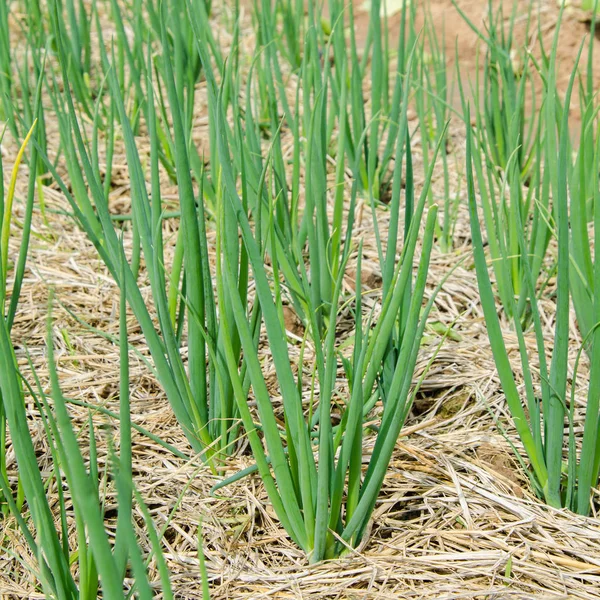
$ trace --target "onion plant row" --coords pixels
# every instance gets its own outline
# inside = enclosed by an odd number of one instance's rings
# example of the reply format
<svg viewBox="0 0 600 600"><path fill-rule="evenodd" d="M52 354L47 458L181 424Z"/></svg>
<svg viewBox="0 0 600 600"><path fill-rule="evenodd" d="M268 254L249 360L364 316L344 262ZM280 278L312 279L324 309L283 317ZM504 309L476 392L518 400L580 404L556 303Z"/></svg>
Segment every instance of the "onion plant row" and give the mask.
<svg viewBox="0 0 600 600"><path fill-rule="evenodd" d="M160 41L158 56L146 44L144 62L124 38L107 45L94 11L100 43L102 85L94 103L81 101L82 83L73 70L81 51L65 42L78 23L65 20L58 4L49 6L56 56L45 83L58 123L68 178L62 177L43 146L34 140L35 150L71 205L73 217L86 232L127 299L144 333L156 374L191 445L216 469L242 433L250 440L259 470L281 522L314 562L337 554L360 541L372 512L396 440L410 406L412 375L428 310L421 311L436 218L436 206L429 208L417 278L412 272L429 190L427 184L415 202L407 113L415 50L405 54L385 109L394 106L386 122L382 121L375 92L373 118L367 122L361 97L366 65L360 62L354 40L348 58L340 36L344 22L334 23L327 39L310 11L297 78L300 88L294 101L286 99L280 58L268 48L276 29L266 10L260 15L265 48L258 50L246 83L246 104L240 107L242 84L237 64L239 31L235 23L230 61L223 63L209 38L205 7L197 0L185 7L192 43L179 47L176 31L183 13L160 8L157 31L147 33ZM358 193L365 190L376 218L380 191L374 182L385 174L394 154L394 182L389 203L390 225L386 241L377 235L384 289L381 313L363 317L360 278L360 248L353 246L352 223ZM111 216L108 191L117 130L123 138L131 183L133 252L127 257ZM203 67L209 112L209 171L196 167L198 156L190 137L194 86L182 52ZM308 408L301 392L306 386L301 370L294 378L282 318L283 302L289 298L308 331L301 353L314 352L315 362ZM342 286L350 253L359 252L354 316L355 326L352 356L343 356L336 335ZM179 237L170 267L165 266L160 171L164 168L178 185L180 209ZM279 430L257 351L262 326L273 349L284 413L284 429ZM378 406L380 425L368 473L361 474L364 419ZM380 45L379 22L372 24L372 76L386 85L390 54ZM289 126L294 135L292 181L286 171L281 139L282 126ZM139 80L133 82L134 103L129 102L123 79L123 55ZM145 125L150 143L149 158L142 157L136 144L136 130ZM142 258L154 305L148 308L139 289ZM100 131L104 131L104 155L109 157L106 177L100 171ZM334 191L329 188L328 156L337 156ZM340 397L335 384L340 368L345 373L347 398ZM214 274L207 251L214 236L219 260ZM383 163L376 157L383 131L388 131ZM257 399L259 415L251 415L247 401L250 392ZM402 207L405 211L402 250L397 261ZM345 186L348 171L354 176L348 207ZM338 51L335 69L321 54ZM269 132L268 150L264 152L264 128ZM343 133L333 145L334 127ZM430 182L435 157L425 179ZM333 220L327 208L333 199ZM256 289L250 297L251 275Z"/></svg>
<svg viewBox="0 0 600 600"><path fill-rule="evenodd" d="M523 170L529 168L523 161L522 135L518 130L521 116L513 115L508 132L505 159L498 152L496 160L507 160L502 172L502 206L494 212L494 201L487 191L480 153L476 149L476 139L481 146L481 131L476 137L470 125L470 110L465 102L467 130L467 180L475 263L486 324L503 391L524 450L519 459L526 465L535 491L552 507L565 507L585 515L590 511L591 491L597 486L600 467L599 422L600 374L596 368L591 369L584 409L583 436L579 438L575 421L578 367L584 350L588 353L591 366L596 365L600 355L598 298L592 293L598 286L599 265L590 249L588 227L591 218L595 243L599 240L598 181L590 181L588 174L597 171L600 158L593 96L590 85L592 52L587 67L587 85L581 85L582 135L578 152L573 153L569 128L569 107L577 73L574 68L562 105L556 92L556 60L559 26L556 31L552 51L538 67L543 85L540 121L546 122L542 135L541 124L534 135L532 160L537 162L529 184L531 197L526 201L521 197ZM479 184L479 195L498 292L504 311L510 316L518 341L525 396L521 398L502 335L484 252L475 182ZM556 238L558 254L554 267L556 290L556 312L553 319L554 339L551 345L545 340L538 280L550 234ZM568 388L570 375L568 358L570 299L574 304L583 340L575 366L570 394ZM540 366L535 367L525 344L529 321ZM518 93L522 99L524 83L521 79ZM535 368L539 368L539 383L533 377ZM502 89L511 89L503 79ZM528 319L523 319L525 307L529 313ZM510 234L502 236L502 227Z"/></svg>
<svg viewBox="0 0 600 600"><path fill-rule="evenodd" d="M396 133L390 140L395 156L388 239L377 243L385 279L382 308L375 325L372 316L363 322L359 267L352 357L342 357L335 334L346 264L353 250L352 227L363 157L347 150L347 136L339 136L334 192L329 191L327 161L334 124L345 131L349 94L343 90L337 105L327 103L333 79L330 64L321 62L315 27L307 31L299 78L303 89L294 102L283 101L281 71L273 54L256 55L248 81L242 128L241 81L235 70L236 46L221 73L206 37L202 12L190 5L190 22L207 85L210 122L210 175L194 177L183 99L178 90L179 69L166 28L173 23L165 12L161 24L161 73L154 79L150 49L145 86L150 148L150 194L145 185L147 171L140 156L115 69L115 56L100 48L109 94L124 140L132 189L132 227L137 231L154 302L154 315L149 311L136 284L138 266L125 260L97 169L98 145L88 142L71 90L65 89L66 109L62 109L54 92L62 143L73 161L68 175L81 181L71 194L54 169L53 174L70 202L77 220L88 234L126 295L145 335L157 375L192 446L216 468L243 429L250 442L261 475L283 526L314 562L337 555L360 542L375 504L399 431L410 408L412 376L428 311L421 311L435 224L436 207L429 209L417 278L413 281L413 263L428 196L428 184L415 202L407 117L413 52L407 59L406 73L397 79ZM161 224L162 210L158 155L167 148L159 135L158 121L171 135L181 211L180 237L167 287ZM304 321L315 361L308 407L302 393L306 385L302 371L294 378L282 316L284 298L288 295ZM262 325L270 343L283 406L283 429L279 430L257 350ZM364 422L380 399L380 424L369 468L363 479L361 450ZM277 111L280 102L294 138L291 190L284 163ZM403 246L400 260L396 260L403 176L407 187ZM208 259L208 236L214 231L218 261L214 278ZM345 162L354 175L349 207L344 207ZM347 373L347 398L339 398L335 383L340 367ZM258 113L267 115L270 140L264 154ZM169 106L156 115L154 94L163 85ZM63 79L68 80L68 54L57 42ZM250 412L247 399L251 390L259 408L257 417ZM372 126L366 123L357 144L374 136ZM303 199L299 194L300 164L305 164ZM254 90L264 91L265 106L254 102ZM255 289L254 298L249 297L250 269ZM328 205L333 196L333 221L329 222ZM183 361L182 344L187 341L187 364ZM94 107L94 124L103 107ZM430 182L435 156L426 180ZM206 181L214 193L204 192ZM370 194L374 215L376 198ZM348 219L343 230L344 208Z"/></svg>
<svg viewBox="0 0 600 600"><path fill-rule="evenodd" d="M52 314L49 310L47 346L50 370L50 392L46 392L31 361L27 374L23 374L18 365L11 338L11 331L17 305L13 300L18 297L23 278L29 236L22 237L18 263L10 268L13 272L12 298L8 294L8 253L16 178L28 144L35 135L35 121L16 156L8 190L1 187L2 228L0 239L0 262L2 269L0 335L0 416L1 430L0 459L0 505L3 517L13 516L37 565L36 577L40 591L46 598L97 598L101 587L104 597L123 598L134 592L140 598L153 598L154 594L147 569L148 558L140 547L133 519L134 498L146 521L148 538L152 545L150 556L157 561L163 593L168 598L173 598L171 587L159 540L162 535L156 530L149 512L134 487L132 477L131 420L129 402L129 347L127 341L125 290L121 294L120 327L120 408L118 416L120 423L117 454L114 439L110 444L104 472L99 472L96 434L90 411L88 425L77 431L72 422L67 400L61 392L54 356ZM32 399L45 434L52 460L51 475L42 474L30 433L26 396ZM114 481L118 517L112 541L105 528L104 508L108 482ZM29 189L27 218L31 220L31 206L36 177L37 153L34 148L29 155ZM6 461L7 425L10 431L10 441L18 469L16 480L8 470ZM129 567L136 578L127 593L125 583ZM24 569L31 569L24 555L18 558ZM73 542L70 519L75 521L76 538ZM87 434L89 443L83 444L79 439ZM79 573L76 581L73 576L73 564ZM50 501L50 490L55 490L56 497ZM27 519L23 515L25 502L28 508Z"/></svg>
<svg viewBox="0 0 600 600"><path fill-rule="evenodd" d="M240 417L224 367L222 321L233 319L227 308L230 302L213 284L208 259L207 220L222 209L228 218L214 220L217 239L226 239L222 227L231 228L233 214L227 202L222 202L224 184L215 126L220 111L232 110L234 127L225 126L227 143L231 143L236 182L242 173L250 197L244 207L250 213L265 255L277 263L292 304L314 340L321 342L338 309L332 298L341 269L344 241L352 238L351 218L344 229L344 188L347 169L358 175L365 166L373 181L376 163L355 150L369 141L377 147L381 135L378 115L370 122L347 114L365 110L356 96L365 76L353 47L353 62L341 55L335 69L320 57L340 43L334 26L326 43L317 25L307 29L298 82L303 88L294 101L287 101L279 57L272 52L268 35L274 35L275 24L268 20L269 11L260 12L265 48L256 54L247 83L245 107L238 105L242 83L236 68L238 29L234 26L231 59L225 66L208 38L208 21L199 1L188 5L189 25L207 84L209 122L210 170L194 169L196 152L190 136L190 109L185 90L177 83L187 79L170 32L176 16L163 9L160 38L162 53L154 58L148 48L142 84L145 96L138 96L140 111L129 112L119 77L119 59L114 48L109 54L100 43L106 94L100 94L91 111L93 129L90 140L83 126L76 94L68 87L62 92L53 74L48 85L59 125L72 190L46 157L46 165L69 200L77 221L87 232L116 280L120 280L116 268L122 254L108 206L110 167L104 178L99 171L100 149L96 132L106 120L105 155L112 158L117 125L106 119L113 116L123 135L132 189L133 254L125 269L129 302L145 334L158 378L164 387L179 422L194 449L214 467L223 456L233 450L239 433ZM160 176L161 156L172 156L172 175L178 186L181 211L181 227L169 276L164 265ZM409 57L396 78L393 96L394 109L387 122L386 163L399 151L398 169L408 134L405 114L410 86ZM386 293L390 287L396 253L400 192L398 175L392 195L392 221L386 244L377 237ZM237 265L236 288L224 287L223 294L238 293L243 305L247 305L249 280L248 250L231 232L223 249ZM62 79L69 81L70 55L62 41L67 30L56 9L52 18ZM286 173L280 134L279 107L294 136L292 181ZM150 141L150 162L141 159L134 140L139 112L144 113ZM385 361L393 373L404 326L400 323L391 334ZM148 309L136 282L143 257L155 305ZM236 326L232 329L233 348L246 389L251 385ZM329 189L327 163L331 152L337 157L332 222L328 216ZM248 317L257 346L262 306L256 303ZM261 136L267 126L272 140L264 157ZM410 224L413 189L408 188L406 230ZM355 84L340 79L350 65ZM304 196L300 198L300 165L304 164ZM263 237L271 233L265 225L273 221L273 239L268 245ZM332 136L336 124L342 133L332 148ZM376 192L368 195L375 214ZM388 54L378 47L373 60ZM187 342L187 360L184 364L182 343ZM357 125L350 137L350 120ZM219 85L222 89L220 109L218 105Z"/></svg>

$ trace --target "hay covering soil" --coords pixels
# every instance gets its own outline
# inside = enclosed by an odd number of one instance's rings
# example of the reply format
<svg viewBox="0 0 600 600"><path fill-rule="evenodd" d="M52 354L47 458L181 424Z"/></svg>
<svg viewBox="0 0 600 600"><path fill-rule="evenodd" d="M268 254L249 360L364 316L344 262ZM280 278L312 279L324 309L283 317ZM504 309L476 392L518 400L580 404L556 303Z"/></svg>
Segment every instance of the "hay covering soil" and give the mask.
<svg viewBox="0 0 600 600"><path fill-rule="evenodd" d="M133 434L134 479L158 527L167 526L163 544L177 599L201 599L197 533L202 534L213 599L242 598L378 599L415 598L598 598L600 578L600 524L596 517L585 518L543 506L531 493L529 483L509 445L520 446L505 405L487 340L470 253L467 214L461 209L453 253L434 251L428 287L430 293L456 263L465 259L440 292L432 319L454 329L437 352L442 337L432 329L428 331L418 366L417 378L437 351L393 457L367 537L360 548L343 559L311 566L277 523L259 478L254 475L209 495L217 479L197 458L186 462L140 434ZM119 349L68 312L105 333L118 334L118 290L87 239L62 212L69 206L55 186L45 187L46 218L36 209L28 269L13 333L20 365L27 375L26 348L44 382L48 376L44 341L49 287L55 288L54 339L62 388L67 397L118 411ZM131 353L131 419L187 454L190 450L165 397L143 360ZM11 518L0 522L0 599L38 598L30 568L35 563ZM115 212L127 212L131 202L123 148L117 148L111 206ZM33 402L29 403L31 432L44 473L51 474L51 456ZM108 439L119 425L98 411L91 411L98 434L100 473L106 468ZM355 234L365 242L365 265L376 265L377 257L369 209L362 212ZM79 429L82 448L86 448L89 409L73 403L70 413ZM460 125L453 125L451 146L458 165L464 162L464 136ZM253 463L243 442L239 453L227 464L227 476ZM376 266L362 281L370 303L378 303ZM23 167L17 185L16 218L20 217L26 192L27 168ZM114 488L106 483L106 527L114 529ZM139 328L132 316L129 322L130 342L143 354L147 354ZM165 221L167 263L174 248L177 222ZM3 148L6 176L17 148L7 139ZM518 371L517 344L506 321L504 331ZM415 153L416 193L422 186L418 144ZM554 305L549 300L544 307L549 339ZM206 121L200 118L195 135L201 144L205 138ZM578 388L584 392L589 365L584 364L578 379ZM16 463L9 447L8 466L12 480L16 481ZM453 186L458 195L466 188L457 169ZM571 358L574 363L580 342L573 328ZM165 180L164 197L176 199L176 190ZM269 365L269 348L261 344L262 359ZM503 423L508 440L500 433L495 421ZM143 542L143 516L136 514ZM376 215L385 230L386 212ZM371 441L367 437L364 453L368 457Z"/></svg>

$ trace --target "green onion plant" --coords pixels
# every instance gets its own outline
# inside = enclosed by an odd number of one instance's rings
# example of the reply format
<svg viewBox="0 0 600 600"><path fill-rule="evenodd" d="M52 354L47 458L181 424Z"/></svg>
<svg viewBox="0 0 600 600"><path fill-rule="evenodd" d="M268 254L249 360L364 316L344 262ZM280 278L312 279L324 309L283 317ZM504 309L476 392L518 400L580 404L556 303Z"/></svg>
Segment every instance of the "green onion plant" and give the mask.
<svg viewBox="0 0 600 600"><path fill-rule="evenodd" d="M598 127L598 108L593 78L594 43L592 38L589 43L587 62L585 72L580 79L579 90L581 121L578 146L572 151L568 162L570 230L571 234L570 252L571 256L570 284L573 304L582 336L588 340L585 348L591 358L591 346L588 338L596 324L594 309L595 296L598 289L595 284L595 266L594 238L596 210L595 199L598 183L595 173L597 163ZM596 16L592 21L592 29L596 25ZM590 224L594 229L590 231Z"/></svg>
<svg viewBox="0 0 600 600"><path fill-rule="evenodd" d="M600 450L598 434L599 412L599 371L592 368L585 407L584 430L580 440L575 426L576 382L577 367L569 396L568 391L569 368L568 359L570 297L576 298L570 290L571 273L570 230L579 217L569 213L569 197L573 192L573 182L569 178L571 156L568 109L576 75L574 68L567 90L563 109L556 97L556 55L558 30L544 75L545 87L544 116L547 123L543 167L544 177L548 177L553 205L551 211L555 219L554 230L558 247L556 274L556 313L554 319L554 338L550 353L549 345L544 339L540 306L537 299L536 274L533 270L535 257L529 254L520 211L516 211L516 230L524 274L521 291L507 298L512 305L513 325L517 335L526 400L521 399L501 331L483 245L475 184L476 161L468 107L466 111L467 135L467 173L470 216L476 270L487 329L503 391L525 453L521 460L528 462L528 470L535 491L550 505L557 508L565 507L582 514L589 514L591 491L597 484L600 462ZM532 325L539 362L539 382L537 388L533 376L533 365L525 343L526 333L518 316L517 306L525 299L530 303ZM593 366L600 350L597 325L600 321L599 303L597 298L591 307L593 326L586 335L582 349L588 345ZM495 271L508 280L511 273L511 248L501 244L501 261ZM599 233L596 208L599 194L596 182L592 203L596 239ZM600 145L595 144L593 164L598 165ZM600 275L599 264L595 262L593 279L596 284ZM518 162L514 152L508 164Z"/></svg>
<svg viewBox="0 0 600 600"><path fill-rule="evenodd" d="M169 577L158 536L148 512L132 483L131 428L129 404L128 351L125 312L125 293L121 295L120 342L121 346L120 426L119 455L112 449L104 474L98 470L97 440L90 413L87 429L89 440L85 452L80 438L87 428L76 430L67 407L67 400L60 390L53 349L51 311L48 320L48 354L50 365L51 392L47 395L30 360L33 379L32 384L20 374L5 318L0 322L0 385L4 409L10 432L10 439L18 467L18 488L16 496L11 476L5 472L0 478L0 487L3 497L37 564L33 571L39 591L47 598L68 599L96 599L101 591L103 597L124 599L134 592L136 597L150 599L156 596L147 569L147 559L140 548L133 521L133 496L144 514L153 555L158 565L163 596L173 598ZM52 457L52 474L43 478L30 434L24 388L34 400L46 435ZM104 517L105 495L108 484L116 488L118 517L113 544L107 532ZM69 522L74 519L77 534L76 541L70 542ZM72 566L76 567L77 577L73 576ZM133 576L133 581L129 579L128 568Z"/></svg>
<svg viewBox="0 0 600 600"><path fill-rule="evenodd" d="M452 250L456 222L458 213L460 193L451 190L450 179L451 166L448 145L450 143L447 124L450 119L453 92L447 71L447 58L445 50L445 31L442 31L442 40L438 40L438 33L434 28L429 8L424 6L426 18L424 32L418 44L418 55L415 68L418 72L414 86L414 95L416 110L418 116L422 158L424 172L428 171L433 151L439 144L442 165L443 187L440 197L434 197L433 188L429 192L430 204L436 203L442 206L440 217L436 230L436 237L441 251L446 253Z"/></svg>
<svg viewBox="0 0 600 600"><path fill-rule="evenodd" d="M309 398L303 397L304 375L302 369L294 376L282 314L283 299L278 262L272 259L270 270L265 266L263 237L271 241L271 257L276 256L274 240L277 236L273 211L258 231L248 218L247 184L245 170L241 170L241 187L237 183L221 92L219 96L218 146L224 197L236 218L255 281L256 295L254 302L260 307L276 371L282 403L281 426L276 417L265 373L257 354L254 335L248 324L247 308L235 294L230 297L234 321L223 320L225 351L230 379L239 411L260 474L278 517L291 538L307 553L310 561L315 562L340 555L360 542L374 507L396 441L411 404L413 371L431 301L422 312L422 304L436 217L435 206L429 211L425 226L424 243L416 279L412 275L415 251L427 197L426 189L414 209L400 260L394 266L376 323L373 315L363 321L360 283L356 284L354 344L351 357L342 356L336 342L336 320L333 311L323 336L316 333L320 327L314 309L308 313L308 327L313 331L314 361ZM388 382L388 393L377 416L378 431L366 474L362 473L364 424L379 397L376 385L388 346L380 341L391 339L401 312L405 328L393 373ZM257 405L259 426L248 407L247 392L239 371L233 332L239 334L252 390ZM238 267L227 252L222 252L216 285L222 289L234 287ZM331 306L339 306L343 278L352 244L347 238L341 254ZM340 398L335 385L338 370L342 365L345 369L349 390ZM348 217L352 221L358 190L356 169ZM224 228L225 241L232 235L238 240L238 233ZM360 282L360 257L362 250L359 245L357 282ZM271 174L275 177L275 167L270 167ZM270 206L277 200L271 197Z"/></svg>
<svg viewBox="0 0 600 600"><path fill-rule="evenodd" d="M133 245L133 254L120 275L118 265L125 260L109 207L109 198L99 169L98 142L89 138L69 86L61 94L54 83L50 89L60 128L61 143L65 153L72 193L46 156L47 166L70 203L76 221L89 236L112 275L121 287L126 286L129 302L146 338L157 376L192 447L214 466L213 456L234 450L239 421L229 384L222 377L222 338L217 311L209 261L203 186L205 179L202 168L198 177L194 178L189 122L186 116L187 104L177 83L182 78L181 61L173 63L169 27L175 23L164 6L161 21L161 74L153 69L153 49L148 45L144 102L150 146L149 157L140 157L133 130L134 124L126 108L119 80L114 51L109 55L102 43L100 49L109 105L108 114L114 115L115 124L106 128L107 154L113 147L118 125L124 142L131 182ZM170 145L173 149L174 176L178 186L181 227L170 272L165 264L163 230L164 211L160 183L161 153L169 152ZM247 262L243 249L235 250L232 238L228 247L239 259L238 286L226 292L238 293L244 304L249 284ZM138 281L140 262L143 257L155 306L149 308L141 293ZM69 81L69 57L59 37L57 44L62 80ZM95 131L102 109L103 95L99 95L93 113ZM171 113L156 99L161 85ZM187 329L187 359L184 363L183 330ZM257 314L248 317L257 331L259 319ZM161 132L168 132L171 142L165 143ZM61 22L55 17L57 30L62 31ZM212 172L212 181L218 182L219 176ZM147 189L145 182L146 176L151 181ZM194 189L195 181L201 188Z"/></svg>
<svg viewBox="0 0 600 600"><path fill-rule="evenodd" d="M18 172L29 141L34 132L36 125L34 121L22 144L15 158L8 188L5 193L3 178L3 161L0 155L0 289L0 319L9 333L12 328L17 310L20 293L25 272L26 262L30 237L35 188L36 170L37 163L35 148L31 153L28 193L20 247L17 259L11 264L9 260L9 240L13 223L13 209ZM0 479L7 481L6 451L7 447L7 411L0 392ZM0 493L0 502L3 512L5 508L2 489ZM13 280L12 289L9 291L9 270ZM19 492L20 499L19 503L23 502Z"/></svg>
<svg viewBox="0 0 600 600"><path fill-rule="evenodd" d="M475 29L485 43L486 53L482 82L477 75L474 88L475 116L476 129L473 133L473 166L479 189L486 234L502 307L511 319L513 315L513 298L520 298L515 313L526 324L531 317L527 294L521 294L527 275L524 252L528 255L532 277L536 282L542 273L553 226L552 193L549 170L543 168L547 160L545 113L540 108L547 102L548 94L555 94L556 90L545 87L541 94L535 90L539 76L528 55L517 54L513 47L513 32L516 13L512 11L507 28L504 24L504 16L502 6L494 13L490 2L487 36ZM524 235L526 244L523 250L519 238ZM506 259L511 268L504 268ZM457 69L457 76L460 83L460 74Z"/></svg>

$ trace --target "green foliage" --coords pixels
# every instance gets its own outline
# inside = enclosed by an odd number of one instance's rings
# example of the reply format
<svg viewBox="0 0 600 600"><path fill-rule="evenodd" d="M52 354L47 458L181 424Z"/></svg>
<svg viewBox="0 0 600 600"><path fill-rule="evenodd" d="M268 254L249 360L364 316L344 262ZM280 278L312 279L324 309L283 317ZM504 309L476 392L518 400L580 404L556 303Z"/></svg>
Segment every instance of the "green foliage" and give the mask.
<svg viewBox="0 0 600 600"><path fill-rule="evenodd" d="M578 282L577 275L571 276L571 266L578 254L571 254L573 246L571 231L583 217L578 213L577 178L570 178L571 151L568 110L576 75L574 69L567 89L563 109L558 100L555 69L559 29L557 27L552 51L543 74L545 86L543 106L547 126L544 138L538 143L545 144L542 169L550 190L558 251L556 271L556 309L551 360L548 359L549 348L544 339L536 286L536 257L527 252L526 228L521 220L521 211L515 211L515 229L523 274L521 287L505 297L511 306L506 312L511 315L518 341L526 401L521 400L501 331L484 251L475 189L473 135L467 107L467 180L475 263L487 329L503 390L516 428L530 465L530 475L535 491L550 505L559 508L563 506L586 515L590 509L590 491L598 484L600 448L598 436L599 410L599 373L592 367L587 400L581 450L577 453L578 439L574 426L576 372L569 399L567 393L568 372L569 310L570 297L577 304L578 287L571 286L574 280ZM519 317L518 306L523 306L526 300L531 308L531 319L539 358L540 390L536 390L532 374L533 368L525 343L525 330ZM597 325L600 321L598 298L589 307L592 327L586 330L583 348L587 348L594 366L600 350ZM500 245L500 261L494 266L498 280L509 281L513 251L506 245ZM598 182L593 185L594 232L598 238L599 213L597 209ZM600 272L597 262L590 275L591 281L597 285ZM577 162L582 163L587 144L585 138L581 144ZM600 155L596 143L593 153L593 165L597 168ZM517 153L512 154L507 169L517 162Z"/></svg>
<svg viewBox="0 0 600 600"><path fill-rule="evenodd" d="M298 0L255 0L251 8L257 47L247 57L239 2L218 17L228 24L227 47L215 33L211 5L204 0L108 2L103 5L75 0L24 1L23 53L12 47L9 29L16 3L0 5L0 115L19 150L7 191L0 187L0 485L3 515L11 513L38 562L39 589L50 598L154 597L146 566L155 558L165 599L173 596L160 538L134 485L131 429L147 433L130 421L127 304L140 327L152 360L147 359L192 449L217 473L246 436L258 471L282 526L313 563L340 556L358 545L366 533L396 442L415 396L414 370L435 291L424 303L432 247L451 253L460 198L452 180L449 125L454 112L444 37L434 30L428 10L424 32L416 32L417 3L400 3L398 47L390 48L386 1L372 0L364 49L356 37L354 4L328 0L328 21L317 3ZM483 69L474 84L474 128L459 69L456 76L467 127L467 192L476 272L494 359L536 492L551 505L587 513L600 466L600 371L592 369L580 453L574 426L576 376L568 395L569 302L573 301L585 353L594 365L600 360L600 267L593 250L600 242L599 186L600 150L591 45L586 74L578 81L582 118L579 145L570 143L568 107L578 79L574 69L563 105L558 97L556 77L557 32L551 53L537 61L516 51L516 3L508 19L489 2L486 31L469 24L484 43ZM63 397L54 363L51 320L48 332L51 390L47 395L32 368L33 383L18 370L11 335L24 277L36 197L44 216L43 184L52 181L67 199L75 223L83 230L120 289L120 360L119 454L110 440L106 471L98 473L96 434L91 417L85 430L75 431L68 407L81 401ZM363 248L354 225L359 204L369 209L382 282L378 307L367 313L361 287ZM23 385L35 404L54 460L54 472L43 480L29 433ZM22 161L28 164L29 178L20 246L13 265L9 252L17 172ZM130 185L130 213L116 216L111 206L115 152L124 146ZM518 340L525 393L521 397L502 335L497 306L511 322ZM543 339L540 297L555 272L557 293L553 348ZM105 532L103 489L110 484L117 495L118 516L114 541ZM133 525L134 506L145 515L152 552L144 555ZM291 306L303 324L301 341L285 330L284 309ZM9 438L18 463L18 481L11 480L5 459ZM52 483L59 491L59 531L46 492ZM206 145L194 138L201 105L207 117ZM525 343L532 334L539 357L539 385ZM48 147L47 115L59 125L56 147ZM354 295L344 296L350 260L356 264ZM262 359L261 341L269 344L276 385ZM209 596L204 552L199 546L203 598ZM164 238L165 220L176 220L176 245ZM341 315L351 320L351 335L339 339ZM74 548L69 545L67 522L73 519L78 533ZM366 435L375 444L363 470ZM548 267L552 236L558 248L555 264ZM164 191L165 180L177 187L175 202ZM107 12L114 27L110 39L102 24ZM436 174L441 173L441 198L431 187ZM415 167L421 159L423 184L418 188ZM123 235L129 235L131 251L124 251ZM127 589L128 571L136 582Z"/></svg>

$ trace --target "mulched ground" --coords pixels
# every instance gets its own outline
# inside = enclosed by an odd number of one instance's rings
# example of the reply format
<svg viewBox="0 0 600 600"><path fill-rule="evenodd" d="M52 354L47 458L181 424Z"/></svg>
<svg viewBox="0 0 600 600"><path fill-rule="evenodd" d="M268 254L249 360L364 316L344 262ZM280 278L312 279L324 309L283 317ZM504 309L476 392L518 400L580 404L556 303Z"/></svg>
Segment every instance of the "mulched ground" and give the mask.
<svg viewBox="0 0 600 600"><path fill-rule="evenodd" d="M454 250L446 255L434 249L428 289L429 294L458 261L466 260L444 284L431 319L453 326L453 339L446 339L431 366L395 452L373 517L371 529L362 546L344 559L311 566L278 525L259 478L254 475L209 495L218 479L196 459L185 462L136 432L133 437L134 478L158 527L166 526L165 551L177 599L202 598L198 562L198 531L202 534L213 599L240 598L380 599L415 598L517 598L521 599L600 598L600 521L546 508L532 495L528 480L494 421L501 420L512 443L520 448L496 375L480 306L472 263L466 210L460 209ZM69 207L55 187L45 187L46 219L36 210L27 275L13 334L21 366L27 374L25 347L44 382L47 378L45 326L49 288L55 288L54 340L63 392L72 398L118 411L119 349L69 315L65 306L90 325L112 335L118 332L118 291L87 239L61 211ZM142 361L131 354L132 420L188 454L190 450L161 390ZM0 598L38 598L28 566L34 564L11 518L0 523ZM371 265L372 277L363 281L367 302L378 303L377 260L370 210L365 206L358 218L356 237L365 240L365 265ZM115 158L117 181L111 199L113 209L128 212L129 191L124 153L118 147ZM32 433L44 472L49 472L51 458L33 405L29 405ZM116 424L97 412L93 422L98 426L100 470L106 465L106 437ZM441 335L429 329L415 377L420 376L440 344ZM227 476L253 463L244 443L223 474ZM88 409L72 404L73 423L81 427L81 444L86 448ZM464 163L462 124L454 123L451 144L458 164ZM16 215L20 219L27 182L27 167L23 167L18 181ZM144 342L133 316L129 322L130 342L145 354ZM585 395L589 364L582 365L577 382L579 409ZM513 352L515 371L519 372L516 341L507 322L503 321L507 344ZM4 146L5 175L9 174L16 147L8 138ZM553 304L549 299L542 304L550 346ZM453 189L465 200L461 169L455 170ZM423 173L416 145L414 160L418 194ZM571 359L574 364L580 340L573 325ZM206 123L200 119L196 135L200 144L205 139ZM169 263L176 238L170 235L165 257ZM436 197L443 192L441 172L434 187ZM381 209L376 218L385 231L386 213ZM9 448L9 470L14 478L16 464ZM140 536L145 541L143 517L137 513ZM176 222L166 221L165 232L176 233ZM114 489L107 487L107 508L114 500ZM165 182L164 195L177 193ZM364 453L368 455L372 440L366 439Z"/></svg>

